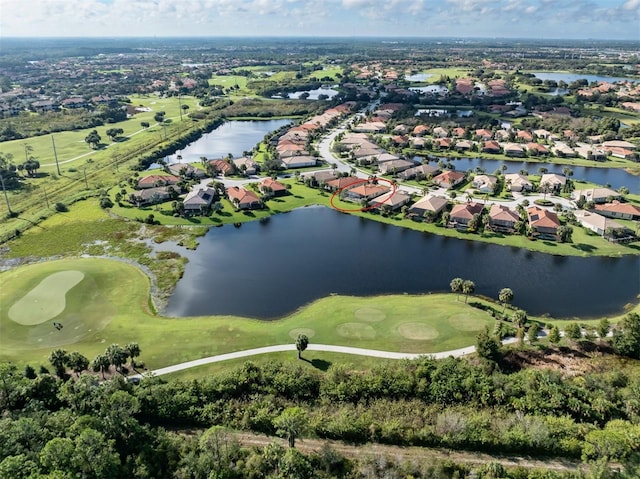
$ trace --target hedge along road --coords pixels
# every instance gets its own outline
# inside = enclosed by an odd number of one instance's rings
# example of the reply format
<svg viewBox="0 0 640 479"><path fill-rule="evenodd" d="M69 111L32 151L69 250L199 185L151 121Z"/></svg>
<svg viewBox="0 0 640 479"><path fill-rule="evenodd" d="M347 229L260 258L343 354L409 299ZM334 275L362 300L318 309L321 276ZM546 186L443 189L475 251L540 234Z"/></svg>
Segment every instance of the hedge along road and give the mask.
<svg viewBox="0 0 640 479"><path fill-rule="evenodd" d="M442 359L450 356L455 357L461 357L475 352L475 346L433 353L404 353L351 347L319 344L310 344L306 350L314 351L330 352L399 360L404 359L416 359L420 357L428 357L436 359ZM270 353L296 351L295 343L257 348L212 356L165 367L142 374L127 376L130 380L141 379L146 375L159 376L173 373L188 369L213 363ZM517 338L507 338L501 342L507 344L516 342Z"/></svg>

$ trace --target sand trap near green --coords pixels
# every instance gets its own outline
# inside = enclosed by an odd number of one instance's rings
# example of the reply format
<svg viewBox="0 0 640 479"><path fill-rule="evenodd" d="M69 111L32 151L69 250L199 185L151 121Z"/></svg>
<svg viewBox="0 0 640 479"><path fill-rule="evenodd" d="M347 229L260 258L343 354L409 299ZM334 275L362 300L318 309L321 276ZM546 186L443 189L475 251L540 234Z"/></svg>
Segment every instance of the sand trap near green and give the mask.
<svg viewBox="0 0 640 479"><path fill-rule="evenodd" d="M29 326L40 324L52 319L61 314L64 310L66 306L66 293L83 280L85 276L83 272L75 270L69 270L54 273L43 279L39 284L20 299L9 309L8 315L11 320L19 324Z"/></svg>

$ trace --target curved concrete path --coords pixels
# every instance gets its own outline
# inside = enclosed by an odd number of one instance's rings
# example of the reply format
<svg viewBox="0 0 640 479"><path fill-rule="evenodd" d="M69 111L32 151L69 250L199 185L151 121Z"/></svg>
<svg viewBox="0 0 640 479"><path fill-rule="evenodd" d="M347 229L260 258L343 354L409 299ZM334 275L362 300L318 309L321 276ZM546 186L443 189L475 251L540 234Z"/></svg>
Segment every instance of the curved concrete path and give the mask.
<svg viewBox="0 0 640 479"><path fill-rule="evenodd" d="M212 356L177 364L140 374L128 376L130 380L140 379L145 375L160 376L208 364L263 354L278 352L296 351L296 344L283 344L240 351ZM475 352L475 346L433 353L406 353L341 346L318 344L310 344L306 350L340 353L390 359L415 359L426 356L436 359L442 359L450 356L459 357L470 354ZM503 344L515 342L517 338L504 339Z"/></svg>

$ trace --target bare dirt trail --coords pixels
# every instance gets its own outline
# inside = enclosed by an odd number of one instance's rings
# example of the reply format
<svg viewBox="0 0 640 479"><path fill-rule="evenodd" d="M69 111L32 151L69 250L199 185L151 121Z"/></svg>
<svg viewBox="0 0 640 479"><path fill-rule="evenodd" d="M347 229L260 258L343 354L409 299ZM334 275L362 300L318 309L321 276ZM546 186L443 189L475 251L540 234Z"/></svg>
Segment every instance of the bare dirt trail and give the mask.
<svg viewBox="0 0 640 479"><path fill-rule="evenodd" d="M399 462L408 462L419 463L427 461L452 461L458 464L471 465L480 465L493 462L499 463L508 468L521 467L528 469L538 469L558 471L579 471L583 466L580 462L572 459L554 458L542 459L519 455L507 455L491 454L469 451L450 450L442 448L406 447L367 443L362 445L353 445L337 441L314 439L297 439L296 448L305 453L319 452L324 445L330 445L333 449L350 458L377 457L387 457ZM287 440L280 438L241 432L231 433L243 447L265 447L272 442L276 442L287 448Z"/></svg>

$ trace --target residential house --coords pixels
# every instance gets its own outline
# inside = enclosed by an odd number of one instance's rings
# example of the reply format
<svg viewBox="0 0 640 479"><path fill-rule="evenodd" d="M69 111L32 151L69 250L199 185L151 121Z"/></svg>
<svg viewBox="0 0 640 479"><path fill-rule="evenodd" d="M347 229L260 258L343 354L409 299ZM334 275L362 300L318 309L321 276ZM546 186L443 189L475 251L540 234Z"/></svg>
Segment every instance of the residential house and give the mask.
<svg viewBox="0 0 640 479"><path fill-rule="evenodd" d="M529 223L533 236L543 239L557 239L557 231L560 226L560 221L555 213L535 206L527 208L527 214Z"/></svg>
<svg viewBox="0 0 640 479"><path fill-rule="evenodd" d="M494 134L494 138L498 141L507 141L511 137L511 133L508 130L504 129L498 129Z"/></svg>
<svg viewBox="0 0 640 479"><path fill-rule="evenodd" d="M439 126L433 129L433 133L432 133L434 138L445 138L449 136L449 132L444 128Z"/></svg>
<svg viewBox="0 0 640 479"><path fill-rule="evenodd" d="M167 186L162 186L158 187L151 187L135 191L129 195L129 201L139 207L149 205L161 203L170 199L172 194L171 189Z"/></svg>
<svg viewBox="0 0 640 479"><path fill-rule="evenodd" d="M487 175L481 174L474 177L472 181L472 186L481 193L492 194L494 193L497 186L498 180L496 176L491 175Z"/></svg>
<svg viewBox="0 0 640 479"><path fill-rule="evenodd" d="M336 178L336 176L334 172L330 170L324 170L302 175L302 179L303 179L305 183L310 183L312 186L315 182L316 185L325 185L327 182Z"/></svg>
<svg viewBox="0 0 640 479"><path fill-rule="evenodd" d="M605 150L612 156L619 158L626 159L634 161L637 161L638 157L638 154L632 150L627 148L613 147L609 147Z"/></svg>
<svg viewBox="0 0 640 479"><path fill-rule="evenodd" d="M212 170L219 174L225 176L229 174L233 174L235 171L235 167L230 161L219 159L215 159L208 162Z"/></svg>
<svg viewBox="0 0 640 479"><path fill-rule="evenodd" d="M183 180L177 176L171 175L150 175L145 177L140 178L137 183L137 189L155 188L154 187L175 185Z"/></svg>
<svg viewBox="0 0 640 479"><path fill-rule="evenodd" d="M487 141L492 139L493 135L492 131L487 129L477 129L475 132L475 136L480 140L482 140Z"/></svg>
<svg viewBox="0 0 640 479"><path fill-rule="evenodd" d="M543 145L539 143L534 142L531 142L527 143L526 148L528 153L535 156L548 155L549 151L546 146Z"/></svg>
<svg viewBox="0 0 640 479"><path fill-rule="evenodd" d="M410 195L406 192L397 188L395 191L390 191L371 200L368 204L372 209L380 209L387 208L394 211L407 204L411 199Z"/></svg>
<svg viewBox="0 0 640 479"><path fill-rule="evenodd" d="M520 141L527 142L532 142L533 140L533 136L529 131L523 130L518 130L516 134L516 139Z"/></svg>
<svg viewBox="0 0 640 479"><path fill-rule="evenodd" d="M419 200L410 207L408 211L409 216L416 218L435 218L448 206L448 200L440 196L428 195Z"/></svg>
<svg viewBox="0 0 640 479"><path fill-rule="evenodd" d="M236 158L232 160L236 170L242 172L247 175L255 175L259 169L258 165L252 158L248 157L242 157L240 158Z"/></svg>
<svg viewBox="0 0 640 479"><path fill-rule="evenodd" d="M541 190L546 184L549 190L559 191L566 183L566 177L562 175L552 173L548 173L541 176L540 185Z"/></svg>
<svg viewBox="0 0 640 479"><path fill-rule="evenodd" d="M482 152L492 154L498 154L501 152L501 148L498 142L494 141L485 141L482 147Z"/></svg>
<svg viewBox="0 0 640 479"><path fill-rule="evenodd" d="M451 132L453 137L455 137L459 138L464 137L464 136L466 132L465 128L459 127L454 127Z"/></svg>
<svg viewBox="0 0 640 479"><path fill-rule="evenodd" d="M179 176L185 178L203 178L206 173L202 170L191 165L187 163L175 163L167 165L167 168L172 175Z"/></svg>
<svg viewBox="0 0 640 479"><path fill-rule="evenodd" d="M378 121L374 122L368 122L362 123L352 127L352 131L358 133L381 133L385 132L386 128L385 123Z"/></svg>
<svg viewBox="0 0 640 479"><path fill-rule="evenodd" d="M450 138L437 138L433 140L433 145L438 147L440 149L448 149L451 147L452 141Z"/></svg>
<svg viewBox="0 0 640 479"><path fill-rule="evenodd" d="M344 198L359 201L364 200L368 201L388 192L391 189L387 186L379 184L367 183L360 183L355 186L344 191Z"/></svg>
<svg viewBox="0 0 640 479"><path fill-rule="evenodd" d="M481 214L484 209L484 205L477 202L467 202L469 203L458 204L454 205L451 212L448 226L458 229L466 229L469 223L475 214Z"/></svg>
<svg viewBox="0 0 640 479"><path fill-rule="evenodd" d="M336 178L331 179L325 182L325 188L331 191L340 191L351 186L355 186L363 181L353 176L341 176Z"/></svg>
<svg viewBox="0 0 640 479"><path fill-rule="evenodd" d="M452 188L459 184L463 182L466 176L465 173L453 170L447 170L438 175L433 178L433 182L439 186L447 189Z"/></svg>
<svg viewBox="0 0 640 479"><path fill-rule="evenodd" d="M237 186L226 188L227 195L232 204L239 210L258 209L263 207L262 203L259 197L254 192Z"/></svg>
<svg viewBox="0 0 640 479"><path fill-rule="evenodd" d="M87 108L88 105L85 99L81 97L71 97L62 101L62 107L70 109Z"/></svg>
<svg viewBox="0 0 640 479"><path fill-rule="evenodd" d="M280 159L283 166L288 169L291 168L299 168L313 166L317 166L317 158L312 156L306 155L295 155L293 156L283 157Z"/></svg>
<svg viewBox="0 0 640 479"><path fill-rule="evenodd" d="M583 195L587 202L591 201L596 204L601 204L609 202L612 200L620 200L623 198L621 194L616 191L609 188L592 188L586 189L574 190L571 194L572 199L577 200Z"/></svg>
<svg viewBox="0 0 640 479"><path fill-rule="evenodd" d="M282 196L287 194L287 190L285 185L271 178L265 178L259 185L260 192L267 196Z"/></svg>
<svg viewBox="0 0 640 479"><path fill-rule="evenodd" d="M401 159L380 163L379 168L380 174L396 174L404 171L415 166L414 162Z"/></svg>
<svg viewBox="0 0 640 479"><path fill-rule="evenodd" d="M601 236L604 236L607 229L620 230L624 230L625 228L622 224L618 223L613 220L601 215L600 214L583 210L576 210L574 213L577 221L585 228L590 230Z"/></svg>
<svg viewBox="0 0 640 479"><path fill-rule="evenodd" d="M560 157L575 157L577 154L574 149L573 149L563 142L557 141L551 149L554 155Z"/></svg>
<svg viewBox="0 0 640 479"><path fill-rule="evenodd" d="M533 185L527 176L519 174L505 174L504 177L507 190L514 192L530 191L533 189Z"/></svg>
<svg viewBox="0 0 640 479"><path fill-rule="evenodd" d="M638 148L638 146L628 141L620 140L609 140L611 141L606 141L602 143L602 147L606 149L614 147L618 148L622 148L634 150Z"/></svg>
<svg viewBox="0 0 640 479"><path fill-rule="evenodd" d="M208 210L216 196L215 190L208 187L201 188L198 188L191 191L186 195L183 201L183 209L186 214L198 214Z"/></svg>
<svg viewBox="0 0 640 479"><path fill-rule="evenodd" d="M615 200L610 203L595 205L595 210L599 215L615 218L631 220L640 220L640 207L627 203L625 203Z"/></svg>
<svg viewBox="0 0 640 479"><path fill-rule="evenodd" d="M545 129L535 129L537 130L533 130L533 134L538 138L547 139L550 137L551 133Z"/></svg>
<svg viewBox="0 0 640 479"><path fill-rule="evenodd" d="M405 170L398 175L399 178L407 180L412 179L416 177L420 179L426 178L430 176L432 177L440 173L440 169L436 166L429 164L422 164Z"/></svg>
<svg viewBox="0 0 640 479"><path fill-rule="evenodd" d="M516 223L521 220L518 213L504 205L492 204L489 214L489 220L488 224L490 229L494 231L501 232L510 233L514 232Z"/></svg>
<svg viewBox="0 0 640 479"><path fill-rule="evenodd" d="M579 156L589 160L598 161L606 161L607 153L604 149L598 148L593 145L588 144L584 143L578 143L575 148L576 152Z"/></svg>
<svg viewBox="0 0 640 479"><path fill-rule="evenodd" d="M455 143L454 149L458 151L468 151L472 149L473 148L473 144L474 143L469 140L460 140Z"/></svg>
<svg viewBox="0 0 640 479"><path fill-rule="evenodd" d="M425 135L429 132L429 127L424 125L417 125L413 130L413 135L419 137L421 137Z"/></svg>
<svg viewBox="0 0 640 479"><path fill-rule="evenodd" d="M525 150L523 146L519 144L515 143L506 143L503 147L504 153L506 156L515 157L525 157Z"/></svg>

